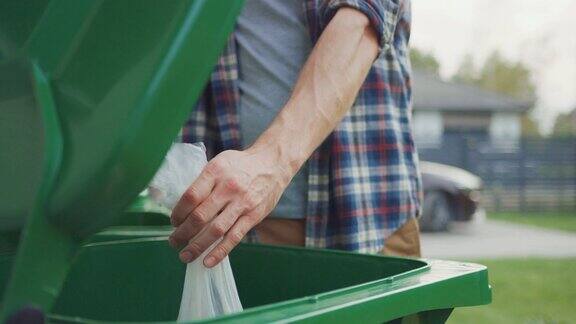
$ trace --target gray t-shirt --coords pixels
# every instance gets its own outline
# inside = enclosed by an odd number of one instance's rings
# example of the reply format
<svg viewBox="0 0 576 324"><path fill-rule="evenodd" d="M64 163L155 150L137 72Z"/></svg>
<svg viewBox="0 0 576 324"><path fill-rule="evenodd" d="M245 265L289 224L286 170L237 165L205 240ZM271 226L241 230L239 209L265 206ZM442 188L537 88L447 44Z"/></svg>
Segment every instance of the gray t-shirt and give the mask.
<svg viewBox="0 0 576 324"><path fill-rule="evenodd" d="M269 125L287 101L300 71L312 48L312 44L309 35L302 0L247 0L238 20L236 34L239 65L240 113L240 124L244 147L250 146L255 140ZM303 218L306 212L308 181L306 163L293 179L281 198L277 206L270 216L282 218Z"/></svg>

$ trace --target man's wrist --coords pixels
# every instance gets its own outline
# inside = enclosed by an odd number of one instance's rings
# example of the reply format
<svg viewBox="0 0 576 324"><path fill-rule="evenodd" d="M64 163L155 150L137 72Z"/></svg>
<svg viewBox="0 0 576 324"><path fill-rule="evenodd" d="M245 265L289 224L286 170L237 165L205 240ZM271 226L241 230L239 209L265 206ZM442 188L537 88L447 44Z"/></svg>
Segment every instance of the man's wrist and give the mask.
<svg viewBox="0 0 576 324"><path fill-rule="evenodd" d="M301 149L302 139L295 135L290 135L286 133L287 129L281 129L282 133L276 132L274 128L270 128L263 133L247 151L251 154L258 155L260 159L264 159L285 170L290 176L290 178L295 175L306 160L307 156L303 150Z"/></svg>

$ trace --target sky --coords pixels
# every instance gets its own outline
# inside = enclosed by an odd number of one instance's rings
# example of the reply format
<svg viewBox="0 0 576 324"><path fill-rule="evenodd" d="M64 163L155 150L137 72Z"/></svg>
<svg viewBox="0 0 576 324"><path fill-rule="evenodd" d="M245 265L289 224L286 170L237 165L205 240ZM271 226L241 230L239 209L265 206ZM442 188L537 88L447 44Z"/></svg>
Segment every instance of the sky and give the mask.
<svg viewBox="0 0 576 324"><path fill-rule="evenodd" d="M476 65L481 65L494 50L498 50L505 58L514 61L520 61L530 68L537 91L537 101L532 116L545 133L549 132L558 113L568 111L576 106L576 0L412 0L413 20L411 42L412 46L431 53L437 58L441 65L441 77L448 78L454 74L467 53L472 55Z"/></svg>

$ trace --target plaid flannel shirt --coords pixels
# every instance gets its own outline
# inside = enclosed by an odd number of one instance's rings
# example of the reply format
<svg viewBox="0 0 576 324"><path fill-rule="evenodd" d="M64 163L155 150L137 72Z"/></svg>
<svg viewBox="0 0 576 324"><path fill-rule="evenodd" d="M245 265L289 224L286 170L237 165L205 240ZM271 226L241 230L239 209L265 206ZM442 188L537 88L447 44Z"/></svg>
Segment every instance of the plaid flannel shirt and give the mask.
<svg viewBox="0 0 576 324"><path fill-rule="evenodd" d="M419 214L421 190L417 156L411 130L411 94L408 43L410 32L410 0L304 0L304 8L312 41L316 42L322 31L339 8L352 7L365 14L378 35L380 52L358 94L353 106L337 127L308 160L309 170L308 202L306 220L306 246L349 250L367 253L377 253L383 248L385 239L409 219ZM209 158L224 150L241 148L239 112L238 68L234 35L232 35L213 72L204 93L181 131L181 140L185 142L205 142Z"/></svg>

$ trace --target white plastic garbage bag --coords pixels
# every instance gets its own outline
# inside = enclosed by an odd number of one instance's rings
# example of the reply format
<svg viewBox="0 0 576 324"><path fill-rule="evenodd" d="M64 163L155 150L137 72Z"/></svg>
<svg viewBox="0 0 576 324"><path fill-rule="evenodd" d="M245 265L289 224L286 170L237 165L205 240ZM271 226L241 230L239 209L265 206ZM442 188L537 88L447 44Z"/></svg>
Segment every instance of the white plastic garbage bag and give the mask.
<svg viewBox="0 0 576 324"><path fill-rule="evenodd" d="M178 321L186 321L200 319L211 318L220 315L233 313L242 311L242 306L239 299L235 282L228 257L213 268L205 268L202 261L206 254L206 251L203 255L191 263L187 266L185 279L179 314Z"/></svg>
<svg viewBox="0 0 576 324"><path fill-rule="evenodd" d="M205 253L187 266L179 314L178 321L186 321L210 318L220 315L243 311L238 295L237 290L228 257L213 268L206 268L203 264L203 259L210 250L209 248ZM162 166L153 179L149 187L152 199L169 209L173 209L183 193L198 176L207 162L204 145L200 143L196 144L176 143L170 149Z"/></svg>

